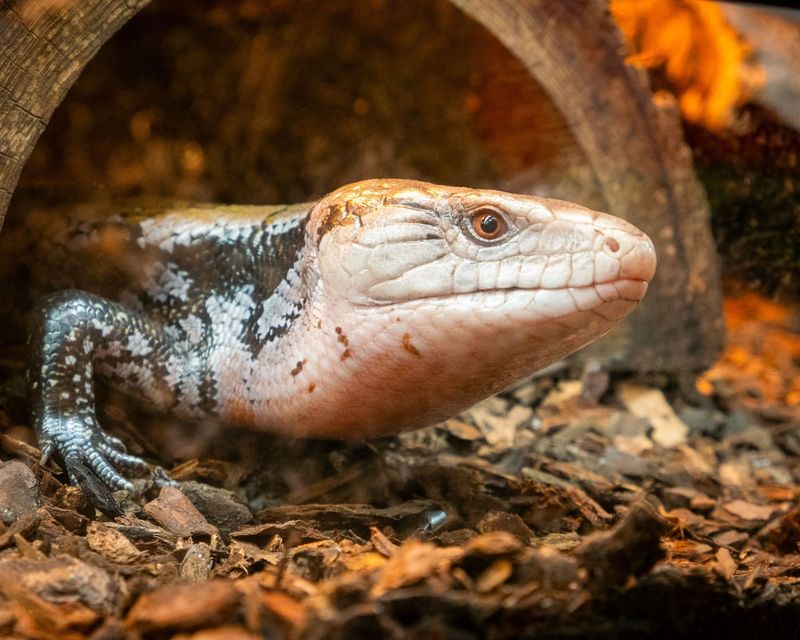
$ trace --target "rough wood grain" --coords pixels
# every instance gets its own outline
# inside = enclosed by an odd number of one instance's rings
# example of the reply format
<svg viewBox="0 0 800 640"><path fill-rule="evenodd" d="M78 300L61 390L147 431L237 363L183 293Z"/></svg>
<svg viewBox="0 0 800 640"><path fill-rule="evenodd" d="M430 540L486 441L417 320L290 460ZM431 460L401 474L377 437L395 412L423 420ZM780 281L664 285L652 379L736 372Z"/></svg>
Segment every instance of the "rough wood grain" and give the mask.
<svg viewBox="0 0 800 640"><path fill-rule="evenodd" d="M47 124L51 115L83 68L104 42L150 0L0 0L0 227L21 171L35 143Z"/></svg>
<svg viewBox="0 0 800 640"><path fill-rule="evenodd" d="M541 83L570 126L588 158L611 212L630 220L653 237L659 257L659 269L647 300L615 338L606 342L603 357L621 361L637 370L683 370L705 367L715 360L721 350L724 334L716 254L709 227L709 211L706 197L694 174L689 150L684 143L676 110L670 100L653 101L646 74L624 64L624 43L603 0L450 0L493 32L523 63L537 81Z"/></svg>
<svg viewBox="0 0 800 640"><path fill-rule="evenodd" d="M520 59L560 111L587 158L610 212L629 219L649 233L656 243L660 264L656 280L642 308L615 334L588 353L608 362L619 362L631 369L683 371L705 367L716 359L722 345L723 331L716 257L708 223L709 213L705 196L694 175L674 105L667 101L653 102L645 73L624 65L624 43L607 10L606 0L449 0L488 29ZM82 69L103 42L149 0L19 0L0 0L0 222L23 165L54 109Z"/></svg>

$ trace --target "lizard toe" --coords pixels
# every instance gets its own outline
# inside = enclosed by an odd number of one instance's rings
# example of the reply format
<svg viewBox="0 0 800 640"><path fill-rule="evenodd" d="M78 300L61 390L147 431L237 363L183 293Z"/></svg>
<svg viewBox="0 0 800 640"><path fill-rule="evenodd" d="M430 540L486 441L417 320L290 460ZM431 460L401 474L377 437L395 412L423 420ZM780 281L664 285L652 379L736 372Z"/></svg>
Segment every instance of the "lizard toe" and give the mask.
<svg viewBox="0 0 800 640"><path fill-rule="evenodd" d="M90 451L86 456L86 462L89 467L105 485L111 488L131 492L135 491L132 483L125 478L115 469L98 448Z"/></svg>
<svg viewBox="0 0 800 640"><path fill-rule="evenodd" d="M106 483L97 476L81 459L73 457L65 457L64 461L69 479L72 484L80 487L94 507L109 516L114 517L124 514L112 496Z"/></svg>
<svg viewBox="0 0 800 640"><path fill-rule="evenodd" d="M150 472L150 466L146 461L139 457L126 453L124 448L121 450L103 443L99 443L98 448L107 458L115 468L129 472Z"/></svg>

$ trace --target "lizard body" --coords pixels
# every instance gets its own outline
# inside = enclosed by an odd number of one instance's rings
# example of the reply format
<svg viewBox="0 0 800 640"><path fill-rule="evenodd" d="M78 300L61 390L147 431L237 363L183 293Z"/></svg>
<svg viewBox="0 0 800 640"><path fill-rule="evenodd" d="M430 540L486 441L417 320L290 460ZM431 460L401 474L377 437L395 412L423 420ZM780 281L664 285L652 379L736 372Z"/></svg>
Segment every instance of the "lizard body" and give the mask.
<svg viewBox="0 0 800 640"><path fill-rule="evenodd" d="M313 204L288 207L171 207L151 215L139 210L102 219L28 221L40 238L25 250L33 278L54 292L41 299L31 315L29 385L33 422L45 454L59 452L73 481L83 483L94 477L110 488L132 488L123 474L145 465L99 427L94 414L94 378L98 377L155 410L189 418L211 417L230 424L300 436L362 438L425 426L449 417L605 334L640 301L655 270L654 246L644 234L622 220L569 203L495 191L446 187L405 180L370 180L345 186Z"/></svg>

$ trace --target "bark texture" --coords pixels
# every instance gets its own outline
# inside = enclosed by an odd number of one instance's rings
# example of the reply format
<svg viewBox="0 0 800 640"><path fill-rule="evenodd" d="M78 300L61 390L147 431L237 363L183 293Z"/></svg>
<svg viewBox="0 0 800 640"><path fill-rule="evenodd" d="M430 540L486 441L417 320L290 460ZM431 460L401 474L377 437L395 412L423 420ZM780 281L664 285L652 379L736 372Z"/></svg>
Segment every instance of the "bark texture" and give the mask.
<svg viewBox="0 0 800 640"><path fill-rule="evenodd" d="M0 227L22 168L36 141L45 128L52 114L84 67L103 43L133 15L147 4L148 0L0 0Z"/></svg>
<svg viewBox="0 0 800 640"><path fill-rule="evenodd" d="M522 63L549 96L583 151L608 210L635 223L653 237L659 255L659 273L643 305L617 332L585 353L633 370L683 371L704 368L716 359L723 343L723 324L716 252L710 233L708 201L694 174L689 149L684 143L675 104L668 98L653 100L646 74L624 64L624 41L602 0L449 0L494 34ZM26 159L52 113L93 53L130 17L147 4L148 0L0 0L0 223Z"/></svg>
<svg viewBox="0 0 800 640"><path fill-rule="evenodd" d="M676 108L672 99L653 100L646 74L624 64L625 43L602 0L451 0L494 33L526 66L534 78L543 86L568 123L594 171L610 211L633 222L649 234L656 245L659 261L658 273L644 304L612 339L603 342L603 357L618 360L637 370L682 370L705 367L715 360L721 350L724 336L717 258L710 230L708 201L692 169L690 150L684 143Z"/></svg>

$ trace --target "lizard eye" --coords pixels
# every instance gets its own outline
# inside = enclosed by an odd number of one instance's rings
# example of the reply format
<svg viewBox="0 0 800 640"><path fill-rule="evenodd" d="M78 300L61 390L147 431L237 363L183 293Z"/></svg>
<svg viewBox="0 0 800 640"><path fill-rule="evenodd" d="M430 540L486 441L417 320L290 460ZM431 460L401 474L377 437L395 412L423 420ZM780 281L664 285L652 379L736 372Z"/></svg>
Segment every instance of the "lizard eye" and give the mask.
<svg viewBox="0 0 800 640"><path fill-rule="evenodd" d="M503 216L496 210L489 208L482 208L473 212L470 217L470 227L477 240L490 241L496 240L504 235L508 230L508 224Z"/></svg>

